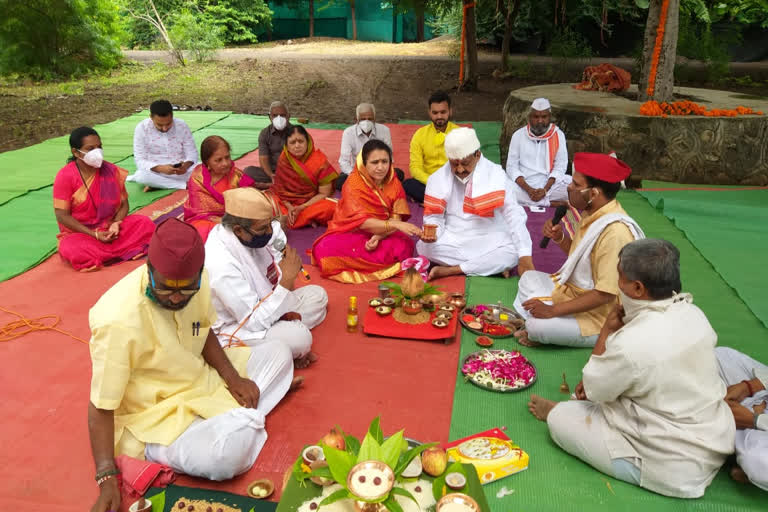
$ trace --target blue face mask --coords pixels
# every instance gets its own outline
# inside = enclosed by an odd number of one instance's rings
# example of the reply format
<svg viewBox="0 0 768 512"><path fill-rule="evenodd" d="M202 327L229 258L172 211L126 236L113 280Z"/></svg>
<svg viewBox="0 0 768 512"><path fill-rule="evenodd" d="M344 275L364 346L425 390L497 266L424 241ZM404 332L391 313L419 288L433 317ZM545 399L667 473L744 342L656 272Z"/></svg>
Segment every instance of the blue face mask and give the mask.
<svg viewBox="0 0 768 512"><path fill-rule="evenodd" d="M272 237L273 233L271 232L260 235L255 235L249 230L244 228L249 234L253 235L249 241L245 241L238 237L239 241L245 246L251 248L263 248L268 244Z"/></svg>

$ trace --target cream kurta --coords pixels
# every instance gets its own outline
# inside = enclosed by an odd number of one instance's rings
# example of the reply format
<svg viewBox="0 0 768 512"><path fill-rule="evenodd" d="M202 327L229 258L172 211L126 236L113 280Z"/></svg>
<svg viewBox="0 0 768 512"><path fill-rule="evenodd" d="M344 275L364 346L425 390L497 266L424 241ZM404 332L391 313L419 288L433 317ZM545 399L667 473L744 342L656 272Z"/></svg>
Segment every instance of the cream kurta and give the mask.
<svg viewBox="0 0 768 512"><path fill-rule="evenodd" d="M210 328L217 316L212 304L207 274L203 274L201 289L181 311L167 310L153 302L145 293L148 285L147 266L143 265L126 276L106 292L90 311L89 320L92 333L90 348L93 370L90 399L96 408L114 411L116 453L143 458L145 442L169 445L181 435L197 417L209 418L239 407L215 369L208 365L202 357L202 351ZM225 350L240 376L247 376L246 367L251 350L248 346ZM198 331L192 327L197 321L200 325Z"/></svg>
<svg viewBox="0 0 768 512"><path fill-rule="evenodd" d="M620 222L614 222L606 227L598 238L590 254L590 259L594 289L618 296L618 269L619 253L623 246L635 239L627 226ZM583 336L591 336L599 333L606 318L618 302L618 297L616 300L588 311L574 314ZM615 213L627 215L617 200L612 200L594 213L590 215L585 214L576 226L576 231L572 240L570 252L573 252L581 241L591 224L604 215ZM552 294L553 303L560 303L572 300L586 294L589 290L581 289L569 281L562 285L556 286Z"/></svg>
<svg viewBox="0 0 768 512"><path fill-rule="evenodd" d="M605 440L611 458L637 457L641 459L641 486L665 495L688 498L701 496L729 454L733 452L735 428L733 417L724 399L726 388L719 376L714 349L717 337L703 312L690 302L690 295L683 294L667 300L650 301L621 329L607 339L605 354L592 356L583 370L583 383L588 399L599 404L609 427Z"/></svg>

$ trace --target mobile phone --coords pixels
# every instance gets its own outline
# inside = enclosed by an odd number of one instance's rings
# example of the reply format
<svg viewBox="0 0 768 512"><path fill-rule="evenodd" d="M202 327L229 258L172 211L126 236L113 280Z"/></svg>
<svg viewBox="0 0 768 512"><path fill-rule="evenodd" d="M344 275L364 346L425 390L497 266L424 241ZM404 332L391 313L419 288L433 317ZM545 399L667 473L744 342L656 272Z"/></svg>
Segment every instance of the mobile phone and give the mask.
<svg viewBox="0 0 768 512"><path fill-rule="evenodd" d="M182 164L180 161L179 163L173 164L173 167L176 168L180 168Z"/></svg>

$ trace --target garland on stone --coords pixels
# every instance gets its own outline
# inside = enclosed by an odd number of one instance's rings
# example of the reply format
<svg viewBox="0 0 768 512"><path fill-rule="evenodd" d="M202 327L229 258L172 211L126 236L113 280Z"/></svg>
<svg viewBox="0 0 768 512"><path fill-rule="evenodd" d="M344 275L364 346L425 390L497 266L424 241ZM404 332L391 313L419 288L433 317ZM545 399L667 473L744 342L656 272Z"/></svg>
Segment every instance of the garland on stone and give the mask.
<svg viewBox="0 0 768 512"><path fill-rule="evenodd" d="M738 106L733 109L708 109L704 106L687 100L668 103L664 102L660 103L653 100L644 103L640 108L640 114L647 116L661 117L694 115L712 117L736 117L740 115L763 115L763 111L756 111L748 107Z"/></svg>
<svg viewBox="0 0 768 512"><path fill-rule="evenodd" d="M660 11L659 20L659 24L657 28L657 33L649 70L648 81L646 92L648 97L653 97L655 89L655 84L657 73L658 64L663 44L669 4L669 0L663 0Z"/></svg>

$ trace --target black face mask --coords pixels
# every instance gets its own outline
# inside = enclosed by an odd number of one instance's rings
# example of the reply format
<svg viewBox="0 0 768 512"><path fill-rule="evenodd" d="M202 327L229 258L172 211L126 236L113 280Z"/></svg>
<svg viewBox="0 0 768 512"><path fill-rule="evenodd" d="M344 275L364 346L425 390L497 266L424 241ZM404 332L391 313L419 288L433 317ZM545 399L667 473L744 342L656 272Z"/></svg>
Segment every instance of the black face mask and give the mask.
<svg viewBox="0 0 768 512"><path fill-rule="evenodd" d="M245 241L238 237L238 240L245 246L251 248L262 248L266 246L272 237L272 233L268 233L260 235L254 235L249 241Z"/></svg>

